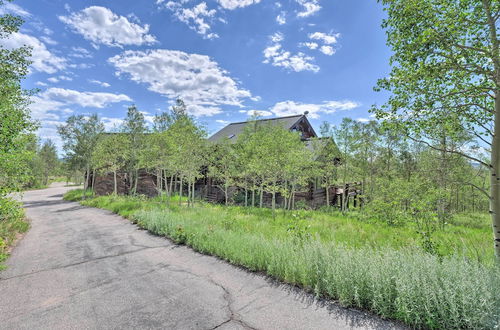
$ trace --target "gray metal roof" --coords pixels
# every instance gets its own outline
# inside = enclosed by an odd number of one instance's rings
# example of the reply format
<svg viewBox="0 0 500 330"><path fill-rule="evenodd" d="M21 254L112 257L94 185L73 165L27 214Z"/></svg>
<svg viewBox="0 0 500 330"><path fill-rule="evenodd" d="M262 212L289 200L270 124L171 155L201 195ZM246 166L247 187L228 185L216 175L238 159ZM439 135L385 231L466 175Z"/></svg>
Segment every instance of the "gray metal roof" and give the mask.
<svg viewBox="0 0 500 330"><path fill-rule="evenodd" d="M245 126L250 122L246 121L244 122L240 122L232 123L223 128L207 139L212 142L217 142L222 140L225 138L229 138L231 142L236 142L239 135L244 131ZM277 118L263 119L257 120L257 123L269 123L279 125L286 129L290 129L305 115L295 115L293 116L281 117Z"/></svg>

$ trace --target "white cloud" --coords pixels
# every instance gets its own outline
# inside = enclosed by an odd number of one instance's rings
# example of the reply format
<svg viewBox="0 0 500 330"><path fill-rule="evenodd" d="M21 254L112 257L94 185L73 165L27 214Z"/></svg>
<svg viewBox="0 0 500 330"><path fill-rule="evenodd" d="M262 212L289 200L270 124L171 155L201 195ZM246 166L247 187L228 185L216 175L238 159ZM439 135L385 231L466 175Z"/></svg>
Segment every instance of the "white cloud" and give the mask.
<svg viewBox="0 0 500 330"><path fill-rule="evenodd" d="M333 47L324 45L320 47L320 51L324 54L330 56L334 54L335 53L335 49L334 51Z"/></svg>
<svg viewBox="0 0 500 330"><path fill-rule="evenodd" d="M276 18L276 22L280 25L282 25L286 24L286 14L285 12L281 12Z"/></svg>
<svg viewBox="0 0 500 330"><path fill-rule="evenodd" d="M47 36L43 36L39 38L41 39L41 40L47 44L52 45L57 45L58 43L58 42Z"/></svg>
<svg viewBox="0 0 500 330"><path fill-rule="evenodd" d="M111 132L109 131L114 131L118 130L120 126L124 123L124 120L122 118L102 117L101 117L105 130L106 131Z"/></svg>
<svg viewBox="0 0 500 330"><path fill-rule="evenodd" d="M135 23L130 22L126 17L117 15L107 8L98 6L91 6L80 11L71 13L69 16L59 16L60 20L70 26L74 31L93 43L94 45L103 44L112 47L121 47L125 45L139 45L152 44L156 42L156 38L149 34L149 25L142 26Z"/></svg>
<svg viewBox="0 0 500 330"><path fill-rule="evenodd" d="M262 0L218 0L218 2L224 9L233 10L237 8L242 8L250 5L257 4Z"/></svg>
<svg viewBox="0 0 500 330"><path fill-rule="evenodd" d="M337 51L330 45L336 44L340 35L339 33L335 34L329 34L321 32L315 32L308 35L309 39L315 40L311 42L307 42L299 43L299 46L308 48L312 50L318 49L322 53L329 56L333 55ZM319 44L322 43L322 45Z"/></svg>
<svg viewBox="0 0 500 330"><path fill-rule="evenodd" d="M46 83L39 81L35 83L37 86L45 87L48 86Z"/></svg>
<svg viewBox="0 0 500 330"><path fill-rule="evenodd" d="M226 125L230 123L230 122L226 120L222 120L218 119L220 120L216 120L216 122L221 124Z"/></svg>
<svg viewBox="0 0 500 330"><path fill-rule="evenodd" d="M267 117L272 116L273 114L272 112L264 110L250 110L248 111L244 111L248 116L252 116Z"/></svg>
<svg viewBox="0 0 500 330"><path fill-rule="evenodd" d="M281 42L284 38L281 33L276 33L271 36L270 35L271 45L266 48L263 52L265 59L262 63L269 63L275 66L280 67L297 72L304 71L308 71L317 72L320 70L319 66L312 63L315 58L308 56L301 52L292 55L289 51L285 51L282 47Z"/></svg>
<svg viewBox="0 0 500 330"><path fill-rule="evenodd" d="M270 36L270 40L274 43L278 43L284 40L284 35L282 33L278 32Z"/></svg>
<svg viewBox="0 0 500 330"><path fill-rule="evenodd" d="M111 86L109 83L103 82L98 80L92 79L87 80L91 83L99 85L99 86L107 88Z"/></svg>
<svg viewBox="0 0 500 330"><path fill-rule="evenodd" d="M299 17L307 17L312 15L319 11L322 8L319 4L319 0L295 0L303 7L303 11L301 11L296 15Z"/></svg>
<svg viewBox="0 0 500 330"><path fill-rule="evenodd" d="M66 67L66 59L57 56L51 53L47 48L45 44L35 37L22 33L18 32L12 34L8 39L0 39L0 45L8 49L13 49L25 46L32 47L32 51L31 62L32 60L31 68L36 71L49 73L51 74L63 69Z"/></svg>
<svg viewBox="0 0 500 330"><path fill-rule="evenodd" d="M339 33L335 34L328 34L321 32L315 32L308 35L310 39L323 41L324 44L328 44L329 45L337 43L340 36L340 34Z"/></svg>
<svg viewBox="0 0 500 330"><path fill-rule="evenodd" d="M72 77L64 76L65 75L61 75L56 77L51 77L46 80L52 83L56 83L60 81L72 81L73 79Z"/></svg>
<svg viewBox="0 0 500 330"><path fill-rule="evenodd" d="M67 76L62 75L58 77L60 80L68 81L72 81L73 79L74 78L70 77Z"/></svg>
<svg viewBox="0 0 500 330"><path fill-rule="evenodd" d="M202 2L195 6L191 8L184 8L182 5L188 1L170 1L165 4L164 7L170 10L174 13L174 16L182 22L188 25L190 29L194 30L199 34L203 36L203 38L210 39L218 38L218 34L211 32L211 27L209 23L212 21L217 11L214 9L209 10L206 3ZM162 4L164 1L157 1L158 4Z"/></svg>
<svg viewBox="0 0 500 330"><path fill-rule="evenodd" d="M305 43L300 43L299 46L307 47L308 48L312 50L314 50L318 48L320 46L317 43L313 42L303 42Z"/></svg>
<svg viewBox="0 0 500 330"><path fill-rule="evenodd" d="M127 101L132 101L127 95L119 94L96 92L81 92L74 90L59 88L50 88L40 94L40 97L47 100L56 100L67 105L77 105L81 107L102 108L112 103L117 103Z"/></svg>
<svg viewBox="0 0 500 330"><path fill-rule="evenodd" d="M75 106L94 108L103 108L113 103L117 103L126 101L130 102L132 101L127 95L121 94L104 93L96 92L82 92L74 90L59 88L49 88L41 93L30 98L33 102L30 106L31 111L34 119L45 121L48 120L59 120L59 114L71 112L68 108L70 106Z"/></svg>
<svg viewBox="0 0 500 330"><path fill-rule="evenodd" d="M17 15L23 17L31 17L31 14L27 11L25 10L21 7L13 3L9 2L4 2L2 7L0 7L0 15L10 14L15 15Z"/></svg>
<svg viewBox="0 0 500 330"><path fill-rule="evenodd" d="M273 107L268 109L277 116L284 116L302 114L306 111L310 112L309 113L309 117L314 118L319 118L321 113L328 114L343 110L350 110L358 107L361 105L359 103L352 101L347 100L343 101L326 101L322 103L316 104L310 104L291 101L285 101L276 103Z"/></svg>
<svg viewBox="0 0 500 330"><path fill-rule="evenodd" d="M86 49L82 47L71 47L72 51L69 55L69 56L77 58L92 58L93 56L91 52Z"/></svg>
<svg viewBox="0 0 500 330"><path fill-rule="evenodd" d="M68 65L68 67L76 69L87 69L95 66L93 65L95 64L87 63L81 63L77 64L72 64Z"/></svg>
<svg viewBox="0 0 500 330"><path fill-rule="evenodd" d="M144 51L126 51L120 55L112 57L108 61L116 67L118 75L126 74L130 75L131 80L148 85L148 89L172 99L179 97L183 99L188 106L188 111L195 116L209 116L221 112L220 105L226 105L241 106L242 100L252 97L250 92L239 88L238 83L229 76L227 71L220 68L217 63L211 60L207 55L191 54L180 51L161 49Z"/></svg>
<svg viewBox="0 0 500 330"><path fill-rule="evenodd" d="M362 123L366 123L371 121L370 119L366 118L359 118L355 120Z"/></svg>

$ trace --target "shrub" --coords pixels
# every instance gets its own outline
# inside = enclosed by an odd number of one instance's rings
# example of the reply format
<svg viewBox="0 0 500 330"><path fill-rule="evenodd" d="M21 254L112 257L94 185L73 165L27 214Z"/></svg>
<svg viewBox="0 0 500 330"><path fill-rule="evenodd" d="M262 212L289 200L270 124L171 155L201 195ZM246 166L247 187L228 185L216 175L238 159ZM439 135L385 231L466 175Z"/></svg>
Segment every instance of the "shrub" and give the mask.
<svg viewBox="0 0 500 330"><path fill-rule="evenodd" d="M18 233L25 232L29 228L29 224L24 219L24 213L20 203L5 197L0 197L0 270L2 267L1 263L7 259L9 248L15 240Z"/></svg>

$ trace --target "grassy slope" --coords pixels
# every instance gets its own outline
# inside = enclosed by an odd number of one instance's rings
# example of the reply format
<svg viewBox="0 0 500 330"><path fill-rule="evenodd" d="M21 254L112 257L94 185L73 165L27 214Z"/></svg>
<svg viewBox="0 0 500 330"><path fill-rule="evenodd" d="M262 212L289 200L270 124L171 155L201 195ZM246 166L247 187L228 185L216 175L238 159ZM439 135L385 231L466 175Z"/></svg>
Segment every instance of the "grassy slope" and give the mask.
<svg viewBox="0 0 500 330"><path fill-rule="evenodd" d="M364 222L351 218L310 211L278 212L274 219L270 210L204 205L193 208L179 207L176 202L169 207L159 201L125 197L100 197L84 201L85 205L101 207L131 218L141 226L157 234L167 236L179 243L184 243L201 252L216 255L234 263L256 271L261 271L287 282L299 285L319 295L339 300L342 304L371 310L383 316L398 319L412 326L435 328L487 328L498 322L498 306L496 300L498 296L498 271L486 263L464 258L452 253L452 248L443 249L444 257L427 254L418 248L418 238L413 227L394 227L387 224ZM456 220L466 225L450 226L441 234L440 243L460 241L456 248L465 244L477 244L481 250L481 238L489 243L482 219L473 225L462 219ZM70 192L66 199L78 199L79 192Z"/></svg>

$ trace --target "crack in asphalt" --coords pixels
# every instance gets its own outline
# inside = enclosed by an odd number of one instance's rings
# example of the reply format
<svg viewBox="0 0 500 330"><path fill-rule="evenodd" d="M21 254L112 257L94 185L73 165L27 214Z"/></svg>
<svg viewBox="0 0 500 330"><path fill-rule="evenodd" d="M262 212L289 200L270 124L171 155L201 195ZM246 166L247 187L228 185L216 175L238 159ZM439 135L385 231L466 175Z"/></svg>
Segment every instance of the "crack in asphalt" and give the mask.
<svg viewBox="0 0 500 330"><path fill-rule="evenodd" d="M233 322L240 324L243 328L253 330L258 330L258 328L253 327L249 325L249 324L242 320L241 316L235 311L233 307L234 301L232 296L229 290L223 285L217 282L211 277L207 275L200 275L186 269L179 269L178 266L173 265L169 265L166 267L169 271L185 273L204 280L221 289L224 291L223 298L226 303L229 314L228 319L221 323L209 329L209 330L213 330L219 328L224 325L232 321ZM170 268L173 267L177 267L177 269Z"/></svg>
<svg viewBox="0 0 500 330"><path fill-rule="evenodd" d="M120 253L113 255L108 255L81 261L74 263L61 266L43 269L33 272L22 274L4 278L0 278L0 282L1 282L13 279L21 278L40 273L50 271L56 270L63 269L84 264L105 259L118 257L139 252L146 250L153 249L158 249L169 248L169 246L157 246L155 247L147 247L125 252Z"/></svg>

